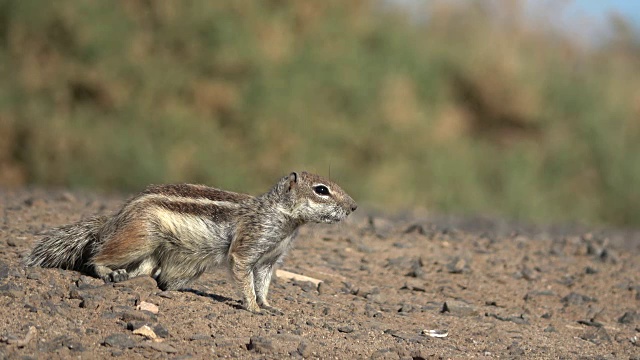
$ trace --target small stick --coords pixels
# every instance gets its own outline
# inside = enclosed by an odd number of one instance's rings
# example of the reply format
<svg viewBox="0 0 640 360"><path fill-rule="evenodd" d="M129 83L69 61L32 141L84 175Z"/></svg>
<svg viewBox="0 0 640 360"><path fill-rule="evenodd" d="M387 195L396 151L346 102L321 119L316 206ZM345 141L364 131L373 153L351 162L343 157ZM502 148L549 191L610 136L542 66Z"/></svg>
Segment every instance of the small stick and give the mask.
<svg viewBox="0 0 640 360"><path fill-rule="evenodd" d="M321 280L310 277L294 273L283 270L278 269L277 271L276 269L275 275L279 278L286 279L284 280L304 281L313 283L316 287L323 281Z"/></svg>
<svg viewBox="0 0 640 360"><path fill-rule="evenodd" d="M33 326L29 327L28 331L24 339L16 339L8 340L8 344L13 344L20 348L24 347L35 337L37 333L37 329Z"/></svg>

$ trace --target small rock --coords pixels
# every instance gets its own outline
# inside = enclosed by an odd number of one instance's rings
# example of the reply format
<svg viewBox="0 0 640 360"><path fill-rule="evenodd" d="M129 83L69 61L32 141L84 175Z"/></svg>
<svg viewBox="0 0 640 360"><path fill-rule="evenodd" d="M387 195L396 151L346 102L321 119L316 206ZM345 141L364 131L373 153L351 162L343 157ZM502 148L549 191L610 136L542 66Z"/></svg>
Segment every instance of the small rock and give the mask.
<svg viewBox="0 0 640 360"><path fill-rule="evenodd" d="M10 267L9 269L9 267L6 263L0 261L0 281L8 277Z"/></svg>
<svg viewBox="0 0 640 360"><path fill-rule="evenodd" d="M296 286L300 287L303 292L314 292L317 290L317 286L313 283L309 281L293 281L293 285Z"/></svg>
<svg viewBox="0 0 640 360"><path fill-rule="evenodd" d="M426 288L420 283L416 282L405 282L405 284L399 289L402 290L408 290L418 292L426 292Z"/></svg>
<svg viewBox="0 0 640 360"><path fill-rule="evenodd" d="M168 338L169 336L169 332L167 328L160 324L158 324L153 327L154 332L160 337L163 338Z"/></svg>
<svg viewBox="0 0 640 360"><path fill-rule="evenodd" d="M459 316L463 317L470 316L475 316L479 315L479 314L476 308L468 304L461 301L453 300L445 301L440 311L442 313L448 313L455 316Z"/></svg>
<svg viewBox="0 0 640 360"><path fill-rule="evenodd" d="M393 247L401 249L408 248L412 248L413 246L412 244L401 242L394 242L392 245Z"/></svg>
<svg viewBox="0 0 640 360"><path fill-rule="evenodd" d="M515 342L513 343L507 347L507 350L509 350L509 354L512 355L517 356L520 358L524 356L526 352L525 351L522 347L521 348L517 342Z"/></svg>
<svg viewBox="0 0 640 360"><path fill-rule="evenodd" d="M137 310L146 311L147 311L153 314L158 314L159 310L158 306L154 304L147 302L143 301L138 304L136 308Z"/></svg>
<svg viewBox="0 0 640 360"><path fill-rule="evenodd" d="M133 334L140 335L141 335L149 339L155 339L158 337L152 329L147 325L144 325L140 327L134 330L133 329Z"/></svg>
<svg viewBox="0 0 640 360"><path fill-rule="evenodd" d="M201 334L195 334L189 337L189 341L195 341L206 340L210 340L212 339L211 335L207 334L199 333Z"/></svg>
<svg viewBox="0 0 640 360"><path fill-rule="evenodd" d="M421 258L420 258L413 260L411 263L411 270L405 275L416 278L422 278L426 276L425 272L423 268L423 262Z"/></svg>
<svg viewBox="0 0 640 360"><path fill-rule="evenodd" d="M92 310L96 310L97 309L103 304L104 300L102 297L98 296L84 295L80 304L79 303L80 308L84 308Z"/></svg>
<svg viewBox="0 0 640 360"><path fill-rule="evenodd" d="M541 291L531 291L527 293L524 297L524 300L527 301L533 298L540 296L553 296L557 295L552 291L548 290L545 290Z"/></svg>
<svg viewBox="0 0 640 360"><path fill-rule="evenodd" d="M81 275L79 279L76 281L76 285L78 289L79 290L83 290L94 289L98 287L103 285L104 283L102 280L88 276L84 275Z"/></svg>
<svg viewBox="0 0 640 360"><path fill-rule="evenodd" d="M590 274L588 275L597 274L599 272L598 270L590 266L587 266L585 269L585 274Z"/></svg>
<svg viewBox="0 0 640 360"><path fill-rule="evenodd" d="M497 314L491 313L485 313L485 316L492 317L497 319L501 321L508 321L513 322L517 324L529 324L529 320L525 318L523 314L522 314L518 316L511 316L505 317Z"/></svg>
<svg viewBox="0 0 640 360"><path fill-rule="evenodd" d="M559 283L567 287L571 287L575 284L575 280L573 276L571 275L563 275L560 280L556 281Z"/></svg>
<svg viewBox="0 0 640 360"><path fill-rule="evenodd" d="M75 196L69 192L66 192L66 191L62 193L55 199L62 202L68 202L73 203L77 202L77 200Z"/></svg>
<svg viewBox="0 0 640 360"><path fill-rule="evenodd" d="M7 246L12 247L16 247L17 245L16 240L12 238L8 238L6 241Z"/></svg>
<svg viewBox="0 0 640 360"><path fill-rule="evenodd" d="M557 332L556 328L552 326L549 326L547 327L542 331L547 332Z"/></svg>
<svg viewBox="0 0 640 360"><path fill-rule="evenodd" d="M371 355L370 359L374 360L398 360L401 358L400 357L397 352L396 352L391 349L381 349L376 351Z"/></svg>
<svg viewBox="0 0 640 360"><path fill-rule="evenodd" d="M355 331L355 329L351 326L348 325L338 326L337 330L342 333L351 333Z"/></svg>
<svg viewBox="0 0 640 360"><path fill-rule="evenodd" d="M406 234L416 233L421 235L425 235L426 233L422 225L418 224L413 224L409 226L404 232Z"/></svg>
<svg viewBox="0 0 640 360"><path fill-rule="evenodd" d="M357 246L357 250L360 252L368 254L373 253L376 251L371 247L367 245L363 244L358 244Z"/></svg>
<svg viewBox="0 0 640 360"><path fill-rule="evenodd" d="M177 349L170 345L166 343L162 342L143 342L141 345L146 348L149 348L160 352L169 353L177 353L178 351Z"/></svg>
<svg viewBox="0 0 640 360"><path fill-rule="evenodd" d="M591 330L586 331L580 338L591 342L595 344L600 344L603 342L609 342L611 341L610 337L604 327L598 327L597 329Z"/></svg>
<svg viewBox="0 0 640 360"><path fill-rule="evenodd" d="M30 326L24 338L10 338L6 341L8 344L12 344L18 346L16 347L22 348L29 344L36 336L37 335L37 331L36 327L32 326Z"/></svg>
<svg viewBox="0 0 640 360"><path fill-rule="evenodd" d="M24 199L24 204L29 207L33 207L33 206L37 207L41 207L45 205L45 201L41 199L33 198L35 197L31 197L25 200Z"/></svg>
<svg viewBox="0 0 640 360"><path fill-rule="evenodd" d="M262 354L267 354L275 350L274 349L273 342L269 339L265 337L255 336L250 338L249 344L247 345L247 349Z"/></svg>
<svg viewBox="0 0 640 360"><path fill-rule="evenodd" d="M141 311L129 310L123 312L120 316L122 320L126 322L133 321L140 321L149 323L151 322L155 322L156 320L155 316L149 313Z"/></svg>
<svg viewBox="0 0 640 360"><path fill-rule="evenodd" d="M174 297L171 291L161 291L156 294L157 296L169 299L173 299Z"/></svg>
<svg viewBox="0 0 640 360"><path fill-rule="evenodd" d="M603 325L602 323L595 321L592 319L590 320L578 320L577 322L580 324L588 326L598 327L602 327Z"/></svg>
<svg viewBox="0 0 640 360"><path fill-rule="evenodd" d="M368 288L359 288L357 294L355 295L362 297L366 299L371 299L371 297L380 293L380 289L377 287L370 287Z"/></svg>
<svg viewBox="0 0 640 360"><path fill-rule="evenodd" d="M136 343L129 335L118 333L107 336L103 341L103 343L105 346L121 348L134 348L136 345Z"/></svg>
<svg viewBox="0 0 640 360"><path fill-rule="evenodd" d="M62 344L70 350L78 352L82 352L86 350L84 346L78 341L73 341L69 340L71 341L67 341Z"/></svg>
<svg viewBox="0 0 640 360"><path fill-rule="evenodd" d="M157 282L152 277L148 276L139 276L132 278L125 281L115 283L112 285L116 288L126 287L143 289L144 290L153 290L157 289Z"/></svg>
<svg viewBox="0 0 640 360"><path fill-rule="evenodd" d="M411 304L403 303L398 311L400 313L409 313L414 311L414 307Z"/></svg>
<svg viewBox="0 0 640 360"><path fill-rule="evenodd" d="M447 269L449 273L458 274L465 272L468 272L469 268L467 262L464 258L456 257L454 257L446 266Z"/></svg>
<svg viewBox="0 0 640 360"><path fill-rule="evenodd" d="M618 322L622 324L629 324L633 323L637 320L638 316L636 311L626 311L618 320Z"/></svg>
<svg viewBox="0 0 640 360"><path fill-rule="evenodd" d="M581 305L590 302L597 302L597 299L595 298L580 294L573 292L566 296L561 299L561 302L566 304L575 305Z"/></svg>
<svg viewBox="0 0 640 360"><path fill-rule="evenodd" d="M40 279L40 274L37 270L31 269L29 269L26 275L27 279L36 280Z"/></svg>
<svg viewBox="0 0 640 360"><path fill-rule="evenodd" d="M337 294L337 290L331 285L326 283L327 282L322 282L318 284L318 293L321 295L333 295Z"/></svg>
<svg viewBox="0 0 640 360"><path fill-rule="evenodd" d="M528 281L532 281L538 279L538 275L530 268L528 266L524 266L522 270L521 270L516 274L516 278L520 278L524 279Z"/></svg>
<svg viewBox="0 0 640 360"><path fill-rule="evenodd" d="M303 341L300 342L297 348L298 353L304 358L308 358L312 356L312 352L307 342L303 340Z"/></svg>
<svg viewBox="0 0 640 360"><path fill-rule="evenodd" d="M0 296L6 296L12 298L18 298L22 296L23 295L23 291L22 287L11 282L7 283L7 284L0 286Z"/></svg>

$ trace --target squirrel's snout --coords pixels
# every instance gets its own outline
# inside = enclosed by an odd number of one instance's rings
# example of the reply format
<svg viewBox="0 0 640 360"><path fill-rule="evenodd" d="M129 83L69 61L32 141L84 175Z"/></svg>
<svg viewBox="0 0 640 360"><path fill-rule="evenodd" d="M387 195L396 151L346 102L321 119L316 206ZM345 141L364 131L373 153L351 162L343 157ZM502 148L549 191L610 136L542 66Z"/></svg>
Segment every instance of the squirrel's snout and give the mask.
<svg viewBox="0 0 640 360"><path fill-rule="evenodd" d="M358 205L354 203L355 204L352 204L350 209L351 209L352 212L356 210L358 206Z"/></svg>

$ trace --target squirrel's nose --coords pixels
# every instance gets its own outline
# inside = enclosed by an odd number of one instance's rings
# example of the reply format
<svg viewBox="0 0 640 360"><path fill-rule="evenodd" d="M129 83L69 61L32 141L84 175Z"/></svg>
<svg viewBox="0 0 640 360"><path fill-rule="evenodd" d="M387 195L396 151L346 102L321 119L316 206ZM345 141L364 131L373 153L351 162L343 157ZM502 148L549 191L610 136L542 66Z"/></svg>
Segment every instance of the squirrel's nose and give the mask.
<svg viewBox="0 0 640 360"><path fill-rule="evenodd" d="M352 212L356 210L358 206L356 205L358 204L353 203L355 204L351 205L351 210Z"/></svg>

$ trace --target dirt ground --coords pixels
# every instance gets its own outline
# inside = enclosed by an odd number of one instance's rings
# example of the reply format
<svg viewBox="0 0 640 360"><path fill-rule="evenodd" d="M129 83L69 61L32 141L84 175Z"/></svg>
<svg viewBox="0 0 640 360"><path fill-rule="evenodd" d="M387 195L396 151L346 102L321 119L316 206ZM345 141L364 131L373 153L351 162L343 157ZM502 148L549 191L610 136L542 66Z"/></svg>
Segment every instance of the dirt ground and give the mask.
<svg viewBox="0 0 640 360"><path fill-rule="evenodd" d="M535 358L640 359L640 234L632 231L589 231L575 227L538 228L497 220L395 214L375 215L360 208L345 224L305 226L281 269L322 280L320 285L277 278L271 286L270 299L285 315L255 315L241 309L238 295L224 272L207 273L185 291L161 292L152 278L142 277L111 285L73 271L24 267L19 264L44 229L65 224L95 213L110 213L123 201L122 197L34 189L0 191L0 359L168 358L172 359L231 358L415 359L430 358ZM446 337L428 336L430 329Z"/></svg>

